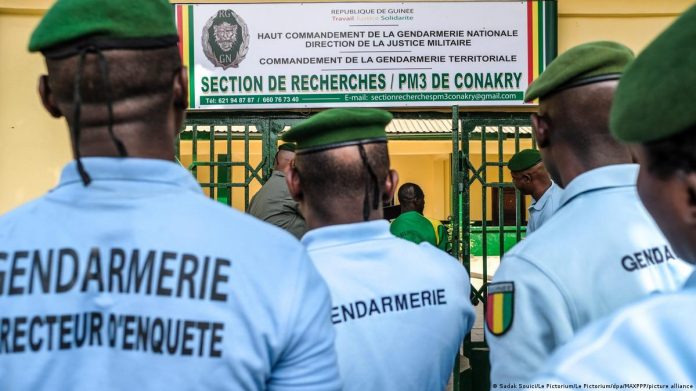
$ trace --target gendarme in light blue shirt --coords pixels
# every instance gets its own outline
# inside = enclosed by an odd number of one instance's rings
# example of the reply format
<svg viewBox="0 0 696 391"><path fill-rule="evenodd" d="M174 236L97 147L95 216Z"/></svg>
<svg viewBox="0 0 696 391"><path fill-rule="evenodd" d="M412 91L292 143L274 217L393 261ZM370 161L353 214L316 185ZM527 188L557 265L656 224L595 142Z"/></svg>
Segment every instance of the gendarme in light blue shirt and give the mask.
<svg viewBox="0 0 696 391"><path fill-rule="evenodd" d="M638 165L627 164L606 166L583 173L570 182L563 192L560 210L533 235L521 242L505 255L488 289L488 296L508 294L512 311L507 328L500 328L495 336L487 326L486 337L490 350L491 382L498 385L529 380L555 349L569 341L578 330L592 321L643 298L652 292L678 290L692 271L691 266L675 258L673 251L639 200L635 186L638 170Z"/></svg>
<svg viewBox="0 0 696 391"><path fill-rule="evenodd" d="M636 383L671 386L676 383L696 387L696 339L693 334L696 323L696 273L686 283L684 289L674 293L653 296L589 326L551 357L536 383L555 383L588 385L601 384L632 384Z"/></svg>
<svg viewBox="0 0 696 391"><path fill-rule="evenodd" d="M73 161L63 171L59 185L48 194L0 217L0 389L13 391L60 390L85 391L106 390L340 390L330 315L329 292L301 245L290 234L207 198L189 172L173 162L150 159L83 158L84 166L94 181L86 188L80 180Z"/></svg>
<svg viewBox="0 0 696 391"><path fill-rule="evenodd" d="M527 235L535 231L550 218L560 206L560 201L563 190L559 186L552 182L550 187L546 190L539 200L535 200L528 208L529 214L529 220L526 229Z"/></svg>
<svg viewBox="0 0 696 391"><path fill-rule="evenodd" d="M459 346L465 335L472 327L475 316L469 298L469 280L465 269L453 258L428 243L416 244L396 237L389 232L389 223L383 220L369 222L330 226L309 231L302 239L317 268L328 284L333 302L331 318L337 330L336 345L341 375L345 391L404 391L443 390L447 384Z"/></svg>

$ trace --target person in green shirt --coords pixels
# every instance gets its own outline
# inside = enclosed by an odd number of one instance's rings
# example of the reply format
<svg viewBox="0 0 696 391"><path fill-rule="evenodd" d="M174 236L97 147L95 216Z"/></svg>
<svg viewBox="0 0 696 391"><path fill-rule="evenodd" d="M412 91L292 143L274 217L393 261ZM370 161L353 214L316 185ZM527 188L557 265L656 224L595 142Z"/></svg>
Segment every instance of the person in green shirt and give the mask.
<svg viewBox="0 0 696 391"><path fill-rule="evenodd" d="M411 183L406 183L399 188L397 196L401 209L401 214L391 223L390 232L396 236L417 243L428 242L446 252L448 243L447 229L440 221L426 217L423 214L425 203L425 197L422 189L417 184Z"/></svg>

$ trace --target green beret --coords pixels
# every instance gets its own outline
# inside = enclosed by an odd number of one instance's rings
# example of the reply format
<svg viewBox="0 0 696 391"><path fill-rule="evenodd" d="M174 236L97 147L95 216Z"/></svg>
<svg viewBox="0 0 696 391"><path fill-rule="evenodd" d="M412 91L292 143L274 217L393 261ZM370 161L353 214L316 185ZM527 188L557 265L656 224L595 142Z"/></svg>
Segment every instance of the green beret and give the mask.
<svg viewBox="0 0 696 391"><path fill-rule="evenodd" d="M518 172L526 170L532 167L542 161L541 156L538 150L530 149L526 149L518 152L512 156L508 163L508 168L513 172Z"/></svg>
<svg viewBox="0 0 696 391"><path fill-rule="evenodd" d="M297 153L301 153L367 143L378 142L386 142L386 126L393 118L392 114L384 110L363 108L349 108L345 109L331 109L323 111L294 126L282 136L282 140L288 142L297 142Z"/></svg>
<svg viewBox="0 0 696 391"><path fill-rule="evenodd" d="M58 0L47 12L32 35L29 44L29 52L41 51L45 53L58 49L62 58L80 52L62 50L67 46L94 47L105 49L153 48L171 46L179 42L174 19L173 6L165 0Z"/></svg>
<svg viewBox="0 0 696 391"><path fill-rule="evenodd" d="M696 5L688 10L652 42L644 50L626 71L615 94L610 117L610 129L615 138L627 142L648 142L667 138L696 125Z"/></svg>
<svg viewBox="0 0 696 391"><path fill-rule="evenodd" d="M633 52L627 47L616 42L604 41L597 41L579 45L568 50L552 61L544 71L527 89L524 100L528 102L538 98L543 98L551 94L565 89L608 80L618 80L626 67L634 58Z"/></svg>
<svg viewBox="0 0 696 391"><path fill-rule="evenodd" d="M295 152L296 148L296 145L293 143L284 143L278 147L278 151L286 151Z"/></svg>

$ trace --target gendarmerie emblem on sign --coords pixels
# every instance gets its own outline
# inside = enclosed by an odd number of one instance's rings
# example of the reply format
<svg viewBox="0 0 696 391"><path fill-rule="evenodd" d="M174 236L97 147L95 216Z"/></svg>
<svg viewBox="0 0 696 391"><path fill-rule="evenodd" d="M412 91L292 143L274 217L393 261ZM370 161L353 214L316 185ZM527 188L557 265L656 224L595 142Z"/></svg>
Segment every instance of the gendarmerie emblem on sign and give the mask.
<svg viewBox="0 0 696 391"><path fill-rule="evenodd" d="M223 69L239 67L237 66L246 56L248 49L249 37L247 25L234 11L228 9L226 10L219 10L216 14L208 20L203 29L202 39L203 51L212 64Z"/></svg>

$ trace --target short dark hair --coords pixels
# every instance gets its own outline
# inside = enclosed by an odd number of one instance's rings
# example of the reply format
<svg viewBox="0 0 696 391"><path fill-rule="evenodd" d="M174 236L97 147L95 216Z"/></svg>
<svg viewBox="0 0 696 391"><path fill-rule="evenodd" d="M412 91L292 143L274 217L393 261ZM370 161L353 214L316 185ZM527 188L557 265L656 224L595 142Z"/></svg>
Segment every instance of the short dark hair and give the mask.
<svg viewBox="0 0 696 391"><path fill-rule="evenodd" d="M172 95L172 82L176 71L182 67L177 45L160 49L138 50L106 50L102 52L107 60L111 87L111 98L115 102L132 98L159 98L164 101ZM79 54L65 59L46 59L49 77L49 84L54 96L61 102L72 103L74 89L73 85L78 66ZM85 56L85 63L81 86L81 97L84 104L105 102L104 83L97 55L92 53Z"/></svg>
<svg viewBox="0 0 696 391"><path fill-rule="evenodd" d="M642 144L645 150L647 159L648 170L659 177L663 178L667 178L673 175L680 170L684 171L688 173L696 172L696 124L689 128L673 136L661 140L644 143Z"/></svg>
<svg viewBox="0 0 696 391"><path fill-rule="evenodd" d="M551 117L547 119L556 130L556 135L572 148L574 152L582 159L590 159L592 156L606 152L612 152L617 149L628 149L612 137L609 130L609 116L614 94L614 87L610 85L598 84L565 90L553 95L549 100L550 104L549 111Z"/></svg>
<svg viewBox="0 0 696 391"><path fill-rule="evenodd" d="M412 183L405 183L399 188L397 196L399 203L402 204L413 203L420 200L424 200L424 193L420 186L416 184Z"/></svg>
<svg viewBox="0 0 696 391"><path fill-rule="evenodd" d="M302 185L303 193L314 195L314 199L322 200L311 205L315 210L328 216L337 203L344 203L360 202L360 208L364 199L366 185L371 187L368 194L373 195L372 183L368 170L357 153L347 158L341 154L342 148L299 154L297 154L295 163ZM383 191L382 187L385 182L389 172L389 157L386 143L374 143L364 145L367 159L375 174L381 195Z"/></svg>

